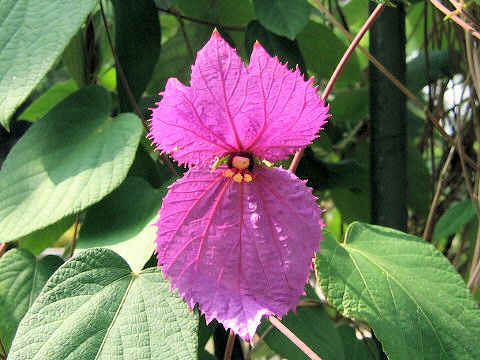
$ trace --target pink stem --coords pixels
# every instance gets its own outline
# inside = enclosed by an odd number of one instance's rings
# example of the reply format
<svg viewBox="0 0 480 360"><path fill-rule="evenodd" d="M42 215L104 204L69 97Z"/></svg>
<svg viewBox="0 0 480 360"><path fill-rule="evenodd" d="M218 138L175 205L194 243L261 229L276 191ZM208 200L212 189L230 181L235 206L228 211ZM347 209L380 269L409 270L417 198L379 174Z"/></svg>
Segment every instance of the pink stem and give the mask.
<svg viewBox="0 0 480 360"><path fill-rule="evenodd" d="M435 7L446 15L449 16L455 22L465 30L469 32L474 36L479 39L480 39L480 32L476 31L474 28L464 21L459 17L455 15L451 16L453 12L446 8L443 4L436 0L430 0L430 1Z"/></svg>
<svg viewBox="0 0 480 360"><path fill-rule="evenodd" d="M224 356L224 360L230 360L233 350L235 338L235 333L230 329L225 351Z"/></svg>
<svg viewBox="0 0 480 360"><path fill-rule="evenodd" d="M301 340L292 332L278 319L274 316L269 316L269 321L281 332L301 350L311 359L316 360L320 360L322 359Z"/></svg>
<svg viewBox="0 0 480 360"><path fill-rule="evenodd" d="M325 89L321 97L323 101L326 101L335 83L342 71L351 55L365 34L368 30L373 24L378 16L379 16L385 5L386 4L378 4L367 20L359 31L346 51L343 56L329 80ZM296 153L289 168L290 172L295 172L297 168L305 149L299 149Z"/></svg>
<svg viewBox="0 0 480 360"><path fill-rule="evenodd" d="M5 253L6 248L6 244L4 243L0 243L0 257L4 255L3 254Z"/></svg>

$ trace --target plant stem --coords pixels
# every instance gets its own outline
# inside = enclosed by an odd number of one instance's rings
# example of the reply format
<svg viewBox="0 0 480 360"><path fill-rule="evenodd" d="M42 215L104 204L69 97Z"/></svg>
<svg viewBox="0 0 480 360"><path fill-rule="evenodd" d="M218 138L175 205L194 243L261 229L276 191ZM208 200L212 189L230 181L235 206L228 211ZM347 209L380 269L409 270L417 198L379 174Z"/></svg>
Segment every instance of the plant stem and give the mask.
<svg viewBox="0 0 480 360"><path fill-rule="evenodd" d="M378 4L375 9L364 24L355 37L341 59L329 80L324 91L323 92L321 97L323 101L326 101L335 83L342 71L351 55L355 49L358 45L360 41L368 30L373 24L384 8L385 4ZM301 158L303 154L304 149L299 149L296 153L289 168L290 171L295 172L297 168Z"/></svg>
<svg viewBox="0 0 480 360"><path fill-rule="evenodd" d="M322 359L291 331L278 319L274 316L269 316L269 321L281 332L301 350L311 359L318 360Z"/></svg>
<svg viewBox="0 0 480 360"><path fill-rule="evenodd" d="M74 232L72 240L68 258L69 258L73 257L76 246L76 242L78 235L79 226L80 222L80 214L77 214L74 226Z"/></svg>
<svg viewBox="0 0 480 360"><path fill-rule="evenodd" d="M426 116L444 139L452 146L455 146L457 152L459 151L458 146L458 142L451 136L447 133L437 119L437 118L422 101L416 96L401 82L379 61L366 49L360 45L356 46L380 72L388 79L420 109L424 112ZM349 33L323 5L319 0L315 0L316 5L318 8L328 19L335 26L351 41L354 39L353 35ZM466 154L464 154L464 158L471 168L477 171L480 171L480 167Z"/></svg>
<svg viewBox="0 0 480 360"><path fill-rule="evenodd" d="M224 360L230 360L232 355L235 338L235 333L230 328L230 330L226 346L224 356Z"/></svg>
<svg viewBox="0 0 480 360"><path fill-rule="evenodd" d="M456 147L452 146L445 162L443 166L439 175L437 186L435 192L432 203L427 219L426 225L422 236L424 240L428 241L431 236L433 225L433 221L435 212L440 196L441 192L448 168L452 160L454 153L455 148Z"/></svg>
<svg viewBox="0 0 480 360"><path fill-rule="evenodd" d="M103 6L102 1L100 1L100 10L104 27L106 32L110 50L114 59L116 70L120 78L121 82L124 87L128 97L137 116L138 116L147 132L149 131L148 125L135 99L131 89L129 85L122 67L118 59L118 57L114 47L112 37L108 27L108 23L106 17ZM175 177L180 178L169 158L165 153L161 155L167 165L169 169Z"/></svg>
<svg viewBox="0 0 480 360"><path fill-rule="evenodd" d="M0 257L2 257L6 250L6 244L4 243L0 243Z"/></svg>
<svg viewBox="0 0 480 360"><path fill-rule="evenodd" d="M455 11L451 11L447 8L441 3L437 0L430 0L431 3L439 10L468 32L472 34L476 38L480 39L480 32L475 30L474 28L459 17L456 15L452 15L456 12Z"/></svg>

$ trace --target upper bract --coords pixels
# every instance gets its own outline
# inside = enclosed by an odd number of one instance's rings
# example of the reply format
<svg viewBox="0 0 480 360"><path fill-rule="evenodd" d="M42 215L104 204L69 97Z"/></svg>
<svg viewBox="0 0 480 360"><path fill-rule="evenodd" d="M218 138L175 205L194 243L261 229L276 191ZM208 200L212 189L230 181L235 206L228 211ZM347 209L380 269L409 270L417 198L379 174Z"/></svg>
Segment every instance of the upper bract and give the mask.
<svg viewBox="0 0 480 360"><path fill-rule="evenodd" d="M293 152L311 143L328 117L328 109L318 95L312 79L305 81L299 71L291 71L268 54L259 43L255 43L248 68L244 65L240 57L215 31L209 41L199 52L192 68L191 87L185 86L174 78L168 80L162 99L153 110L151 131L149 135L159 150L168 153L181 164L194 165L209 165L214 158L228 153L243 151L252 153L259 158L273 162L284 159Z"/></svg>

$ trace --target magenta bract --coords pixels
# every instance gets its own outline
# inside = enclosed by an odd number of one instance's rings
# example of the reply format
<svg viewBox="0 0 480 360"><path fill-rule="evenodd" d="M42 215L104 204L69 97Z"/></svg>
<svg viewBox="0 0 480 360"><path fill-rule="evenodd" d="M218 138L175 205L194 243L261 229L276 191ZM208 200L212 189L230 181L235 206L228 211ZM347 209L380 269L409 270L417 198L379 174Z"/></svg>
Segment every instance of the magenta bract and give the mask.
<svg viewBox="0 0 480 360"><path fill-rule="evenodd" d="M162 99L153 111L152 126L149 136L160 151L167 152L180 163L193 166L182 179L173 184L163 202L158 221L157 244L158 263L191 308L197 303L209 322L214 318L247 340L252 338L263 315L273 314L282 316L297 305L309 273L314 252L318 250L322 235L321 212L309 188L292 173L280 168L268 168L260 164L260 160L277 161L285 158L294 151L311 143L329 115L311 80L305 82L298 70L293 72L273 58L257 43L252 53L249 67L245 66L237 54L215 31L207 44L200 51L192 68L191 87L185 86L175 79L169 79ZM212 170L214 158L239 153L241 158Z"/></svg>

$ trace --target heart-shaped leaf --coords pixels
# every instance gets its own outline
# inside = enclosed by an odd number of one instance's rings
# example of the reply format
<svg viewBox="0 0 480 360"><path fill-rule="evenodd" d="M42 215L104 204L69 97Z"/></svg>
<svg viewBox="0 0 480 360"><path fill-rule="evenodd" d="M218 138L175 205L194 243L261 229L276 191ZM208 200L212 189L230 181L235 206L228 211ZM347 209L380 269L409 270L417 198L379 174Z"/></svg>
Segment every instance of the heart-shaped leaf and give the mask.
<svg viewBox="0 0 480 360"><path fill-rule="evenodd" d="M47 359L51 360L76 359L88 360L92 359L195 359L197 352L197 340L198 318L175 293L169 291L169 283L165 281L159 270L151 268L137 274L132 272L125 260L109 249L93 249L87 250L63 265L47 283L34 304L21 322L9 356L9 360Z"/></svg>
<svg viewBox="0 0 480 360"><path fill-rule="evenodd" d="M346 316L365 319L373 329L389 359L480 359L480 312L463 280L446 258L431 245L416 237L387 228L359 223L353 223L348 229L345 242L339 243L328 234L322 244L322 250L316 258L316 268L320 284L328 301Z"/></svg>
<svg viewBox="0 0 480 360"><path fill-rule="evenodd" d="M39 260L34 257L31 253L24 249L13 249L5 254L0 260L0 339L7 352L10 347L18 325L39 294L44 285L57 268L64 262L60 257L50 255Z"/></svg>
<svg viewBox="0 0 480 360"><path fill-rule="evenodd" d="M110 95L103 87L96 86L82 89L68 97L32 126L16 144L7 157L0 172L0 240L10 241L51 224L68 215L82 210L101 199L115 188L123 181L134 158L142 130L140 120L132 114L122 114L113 119L109 117L110 105Z"/></svg>

